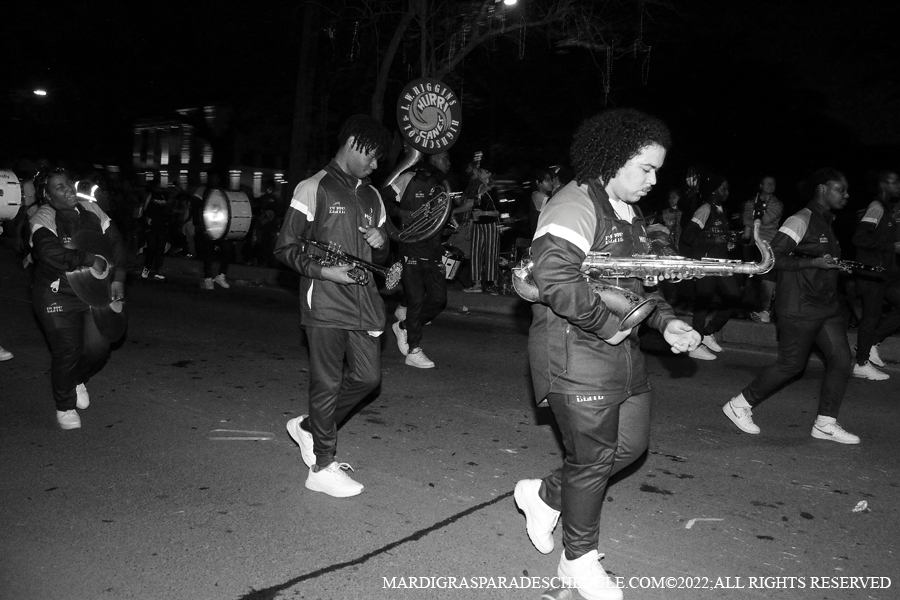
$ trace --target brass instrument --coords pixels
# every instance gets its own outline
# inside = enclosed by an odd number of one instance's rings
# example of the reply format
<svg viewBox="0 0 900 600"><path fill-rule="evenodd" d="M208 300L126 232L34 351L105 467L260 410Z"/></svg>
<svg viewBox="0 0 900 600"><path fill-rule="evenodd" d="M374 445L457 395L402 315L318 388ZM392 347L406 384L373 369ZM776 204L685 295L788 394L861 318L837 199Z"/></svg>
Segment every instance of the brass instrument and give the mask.
<svg viewBox="0 0 900 600"><path fill-rule="evenodd" d="M589 252L582 264L581 271L592 289L613 312L622 319L622 331L639 323L655 309L656 299L643 299L640 295L620 287L603 283L600 279L641 278L646 286L655 286L661 278L676 281L687 279L738 274L751 276L767 273L774 265L774 257L770 244L759 237L760 220L754 221L753 236L762 258L758 264L726 259L691 259L679 256L635 255L631 257L612 257L609 253ZM513 270L513 285L517 293L528 302L539 302L539 292L532 276L533 260L529 253Z"/></svg>
<svg viewBox="0 0 900 600"><path fill-rule="evenodd" d="M317 241L300 238L298 242L301 250L305 252L314 260L323 266L353 265L355 267L346 273L359 285L366 285L368 281L368 272L380 274L385 277L385 288L392 289L399 283L402 273L402 265L399 261L388 267L383 267L356 257L341 250L340 245L333 242L325 244ZM317 249L315 253L310 252L311 248Z"/></svg>

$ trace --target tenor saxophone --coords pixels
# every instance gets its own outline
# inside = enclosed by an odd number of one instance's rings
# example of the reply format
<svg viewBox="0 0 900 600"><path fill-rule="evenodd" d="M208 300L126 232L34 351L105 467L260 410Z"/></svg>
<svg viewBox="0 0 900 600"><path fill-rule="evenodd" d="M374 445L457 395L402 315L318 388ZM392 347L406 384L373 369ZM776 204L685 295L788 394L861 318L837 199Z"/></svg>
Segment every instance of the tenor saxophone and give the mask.
<svg viewBox="0 0 900 600"><path fill-rule="evenodd" d="M774 265L774 255L769 244L759 236L760 220L755 220L753 228L753 237L761 255L759 263L745 263L737 260L705 258L701 259L691 259L679 256L635 255L631 257L613 257L609 253L589 252L582 263L581 272L593 290L622 321L622 330L638 324L655 309L656 300L652 298L646 299L635 293L620 287L604 283L600 279L639 278L649 287L656 286L661 278L676 281L713 276L740 274L751 276L767 273ZM533 260L530 254L523 258L513 270L513 285L519 296L530 302L539 302L540 296L532 274Z"/></svg>

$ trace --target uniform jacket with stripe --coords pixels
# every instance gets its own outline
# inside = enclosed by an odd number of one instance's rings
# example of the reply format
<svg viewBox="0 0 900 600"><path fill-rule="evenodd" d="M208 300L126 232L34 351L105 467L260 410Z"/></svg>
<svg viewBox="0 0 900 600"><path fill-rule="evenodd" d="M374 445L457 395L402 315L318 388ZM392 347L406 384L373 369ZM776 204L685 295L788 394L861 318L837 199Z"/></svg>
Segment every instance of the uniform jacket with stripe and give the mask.
<svg viewBox="0 0 900 600"><path fill-rule="evenodd" d="M822 269L811 267L811 261L816 257L828 255L834 258L841 258L841 249L832 227L834 216L829 210L816 202L812 202L803 209L786 219L771 243L778 275L775 309L780 319L819 319L832 317L842 313L844 300L838 286L839 269Z"/></svg>
<svg viewBox="0 0 900 600"><path fill-rule="evenodd" d="M869 205L857 225L852 240L856 250L856 257L858 261L865 264L884 268L885 275L892 275L897 269L895 253L896 231L896 225L891 214L892 206L879 200L874 200Z"/></svg>
<svg viewBox="0 0 900 600"><path fill-rule="evenodd" d="M360 259L381 265L388 256L389 244L376 252L365 240L358 227L383 227L386 217L384 205L378 191L370 185L368 178L361 180L344 172L333 159L326 167L296 187L274 250L276 258L300 274L301 325L307 326L383 332L385 324L384 304L378 292L376 280L371 274L366 285L345 285L322 279L322 266L300 248L299 239L305 239L326 243L333 242L340 245L342 251Z"/></svg>
<svg viewBox="0 0 900 600"><path fill-rule="evenodd" d="M620 321L585 282L580 268L589 251L608 252L618 257L650 253L644 218L636 205L632 205L636 216L630 224L617 216L603 187L597 182L579 185L573 181L558 192L541 212L532 246L533 275L541 300L532 306L533 319L529 337L529 354L535 397L540 402L550 393L574 395L602 404L615 405L633 395L650 390L643 355L639 348L638 327L623 342L614 346L603 341L617 333ZM675 315L656 290L644 290L643 281L634 277L604 281L646 296L652 293L659 301L657 308L644 322L662 332Z"/></svg>

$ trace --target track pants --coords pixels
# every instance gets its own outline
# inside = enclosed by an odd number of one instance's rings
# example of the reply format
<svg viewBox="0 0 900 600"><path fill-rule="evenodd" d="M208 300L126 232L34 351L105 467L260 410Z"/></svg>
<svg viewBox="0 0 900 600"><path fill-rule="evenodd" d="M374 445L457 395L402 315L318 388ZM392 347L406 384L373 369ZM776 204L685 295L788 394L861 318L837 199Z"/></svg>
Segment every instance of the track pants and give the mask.
<svg viewBox="0 0 900 600"><path fill-rule="evenodd" d="M857 362L861 367L868 359L871 347L880 342L900 329L900 280L895 279L891 281L876 281L859 278L857 282L857 289L862 305L862 316L859 322L857 352L856 356ZM890 311L882 317L883 306L886 299L890 304Z"/></svg>
<svg viewBox="0 0 900 600"><path fill-rule="evenodd" d="M420 346L424 324L436 318L443 310L447 301L447 287L444 270L440 264L433 260L414 258L404 256L402 278L405 302L407 310L404 326L407 332L407 339L410 350Z"/></svg>
<svg viewBox="0 0 900 600"><path fill-rule="evenodd" d="M305 327L309 348L310 358L309 417L317 464L322 468L333 462L336 452L338 426L353 408L381 384L381 361L380 338L369 335L366 331L356 331L319 327ZM346 372L344 365L345 358L347 363Z"/></svg>
<svg viewBox="0 0 900 600"><path fill-rule="evenodd" d="M543 480L540 492L541 499L552 508L561 512L563 531L563 542L567 558L572 560L598 548L600 516L609 477L635 461L648 448L649 438L651 393L647 392L630 397L618 405L600 405L594 402L578 402L575 395L549 394L548 401L561 432L565 453L564 464Z"/></svg>

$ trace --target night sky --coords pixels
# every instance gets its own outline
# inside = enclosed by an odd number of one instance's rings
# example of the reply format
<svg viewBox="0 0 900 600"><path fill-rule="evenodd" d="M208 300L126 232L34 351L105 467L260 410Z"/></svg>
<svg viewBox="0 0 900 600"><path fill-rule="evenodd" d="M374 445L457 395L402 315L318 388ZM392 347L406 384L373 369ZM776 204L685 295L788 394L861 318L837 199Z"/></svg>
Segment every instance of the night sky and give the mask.
<svg viewBox="0 0 900 600"><path fill-rule="evenodd" d="M900 131L897 27L900 3L760 0L746 3L701 0L673 3L673 11L654 10L644 29L644 43L652 47L644 84L641 61L626 57L614 61L608 105L636 106L659 115L672 127L676 143L667 162L660 188L681 178L687 165L699 162L730 177L733 188L747 188L764 171L779 176L783 196L803 173L827 164L851 173L851 195L864 196L865 171L885 167L900 168L900 155L895 147ZM222 2L88 3L61 8L44 3L4 9L2 127L0 160L7 164L23 156L73 158L88 162L129 162L132 124L136 118L162 116L177 108L217 103L246 107L264 97L270 102L269 119L283 119L284 131L290 131L302 12L301 2L267 1L234 6ZM495 162L512 172L524 172L532 166L564 161L571 133L579 121L603 108L602 57L555 48L537 35L528 35L523 48L506 41L476 52L447 81L464 98L463 135L452 155L459 166L473 149L492 148ZM337 88L328 100L328 120L337 122L355 112L368 112L367 95ZM339 29L333 43L326 40L319 45L320 59L346 62L348 49ZM392 128L394 99L387 97L385 123ZM45 86L50 95L42 100L31 96L31 88Z"/></svg>

